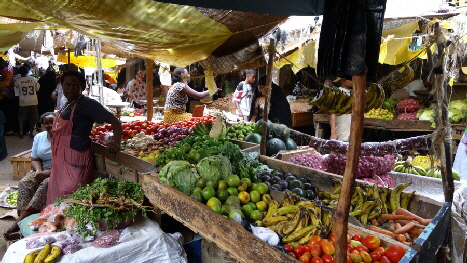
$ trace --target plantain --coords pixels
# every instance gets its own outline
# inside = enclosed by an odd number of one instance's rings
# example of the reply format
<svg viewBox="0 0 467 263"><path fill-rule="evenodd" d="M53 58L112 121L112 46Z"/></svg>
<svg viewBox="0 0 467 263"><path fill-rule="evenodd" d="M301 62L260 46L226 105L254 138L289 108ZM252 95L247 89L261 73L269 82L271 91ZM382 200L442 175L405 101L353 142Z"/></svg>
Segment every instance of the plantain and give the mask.
<svg viewBox="0 0 467 263"><path fill-rule="evenodd" d="M355 192L356 190L359 196L359 199L357 204L354 208L354 210L362 210L363 205L366 200L366 196L361 187L357 186L356 188L355 186Z"/></svg>
<svg viewBox="0 0 467 263"><path fill-rule="evenodd" d="M401 197L401 195L404 189L411 185L411 183L400 183L392 190L390 198L390 207L392 211L396 211L397 208L401 206L401 201L400 203Z"/></svg>
<svg viewBox="0 0 467 263"><path fill-rule="evenodd" d="M273 200L272 199L268 205L268 210L264 219L268 219L272 217L274 213L278 210L279 206L279 203L277 201Z"/></svg>
<svg viewBox="0 0 467 263"><path fill-rule="evenodd" d="M263 219L263 226L272 226L278 224L280 222L285 221L289 219L287 216L280 216L278 217L272 217L267 219Z"/></svg>
<svg viewBox="0 0 467 263"><path fill-rule="evenodd" d="M34 263L43 263L46 258L47 258L50 253L52 248L50 244L46 244L42 250L41 250L37 256L34 261Z"/></svg>
<svg viewBox="0 0 467 263"><path fill-rule="evenodd" d="M313 225L317 225L322 224L321 220L321 216L314 210L310 209L306 209L306 211L310 220L310 223Z"/></svg>
<svg viewBox="0 0 467 263"><path fill-rule="evenodd" d="M378 217L382 214L382 208L383 204L380 198L375 200L376 203L373 209L369 214L368 216L368 220L371 220Z"/></svg>
<svg viewBox="0 0 467 263"><path fill-rule="evenodd" d="M368 217L371 210L374 206L376 202L374 201L368 201L366 202L365 202L362 208L362 214L360 217L360 221L365 228L368 221Z"/></svg>
<svg viewBox="0 0 467 263"><path fill-rule="evenodd" d="M339 114L341 115L342 114L350 114L352 111L352 97L347 95L349 98L348 100L340 110Z"/></svg>
<svg viewBox="0 0 467 263"><path fill-rule="evenodd" d="M302 245L307 244L308 244L308 243L313 236L317 234L317 233L320 229L320 227L317 228L310 231L303 237L298 241L296 242Z"/></svg>
<svg viewBox="0 0 467 263"><path fill-rule="evenodd" d="M302 208L296 210L293 216L289 221L289 223L283 228L283 232L286 236L287 235L293 232L297 226L299 222L302 217Z"/></svg>
<svg viewBox="0 0 467 263"><path fill-rule="evenodd" d="M33 263L35 259L38 255L41 250L35 250L37 251L33 251L29 253L28 253L24 259L23 263Z"/></svg>
<svg viewBox="0 0 467 263"><path fill-rule="evenodd" d="M328 206L335 209L336 207L337 209L338 202L339 200L338 199L334 199L333 201L332 199Z"/></svg>
<svg viewBox="0 0 467 263"><path fill-rule="evenodd" d="M415 166L415 165L413 166L414 168L420 175L425 176L426 174L426 173L425 169L419 166Z"/></svg>
<svg viewBox="0 0 467 263"><path fill-rule="evenodd" d="M311 231L313 231L319 227L320 226L314 225L310 225L292 233L283 238L283 242L287 243L291 242L296 241L304 237Z"/></svg>
<svg viewBox="0 0 467 263"><path fill-rule="evenodd" d="M273 216L279 216L284 215L290 213L294 213L295 211L298 207L297 205L291 205L289 206L281 207L274 212Z"/></svg>
<svg viewBox="0 0 467 263"><path fill-rule="evenodd" d="M382 203L382 213L384 214L388 214L388 207L386 203L387 199L387 196L389 192L388 188L381 188L380 197L380 199Z"/></svg>
<svg viewBox="0 0 467 263"><path fill-rule="evenodd" d="M299 222L294 230L294 232L298 231L304 228L309 225L309 217L308 213L304 212L302 215L301 220L300 218Z"/></svg>
<svg viewBox="0 0 467 263"><path fill-rule="evenodd" d="M61 255L62 251L58 246L52 246L51 252L50 253L46 259L45 258L44 263L52 263L56 261L60 255Z"/></svg>
<svg viewBox="0 0 467 263"><path fill-rule="evenodd" d="M355 210L351 212L350 211L349 215L352 216L356 217L361 215L363 214L363 210Z"/></svg>
<svg viewBox="0 0 467 263"><path fill-rule="evenodd" d="M407 209L411 199L414 195L416 191L413 191L413 192L406 194L402 199L400 205L401 208Z"/></svg>
<svg viewBox="0 0 467 263"><path fill-rule="evenodd" d="M285 192L280 203L280 207L284 207L288 206L295 205L295 201L293 197L291 192L289 191L285 191Z"/></svg>
<svg viewBox="0 0 467 263"><path fill-rule="evenodd" d="M279 222L276 226L276 229L275 230L278 234L283 235L283 229L288 223L288 221L283 221Z"/></svg>

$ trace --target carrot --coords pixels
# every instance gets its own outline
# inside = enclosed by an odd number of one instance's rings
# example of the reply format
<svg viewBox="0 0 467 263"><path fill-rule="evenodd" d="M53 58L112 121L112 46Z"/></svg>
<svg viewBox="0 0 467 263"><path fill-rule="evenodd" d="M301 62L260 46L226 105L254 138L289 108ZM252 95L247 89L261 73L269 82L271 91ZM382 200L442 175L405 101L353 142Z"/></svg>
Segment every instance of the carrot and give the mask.
<svg viewBox="0 0 467 263"><path fill-rule="evenodd" d="M426 226L419 224L416 223L415 226L415 228L421 229L425 229L426 227Z"/></svg>
<svg viewBox="0 0 467 263"><path fill-rule="evenodd" d="M396 236L396 240L400 241L401 242L405 242L406 241L406 237L402 234L397 234Z"/></svg>
<svg viewBox="0 0 467 263"><path fill-rule="evenodd" d="M412 240L411 239L408 233L406 232L405 233L401 233L406 237L407 242L408 241Z"/></svg>
<svg viewBox="0 0 467 263"><path fill-rule="evenodd" d="M414 229L415 227L415 223L413 222L411 222L409 223L402 227L402 226L399 228L397 228L397 224L401 225L398 223L396 223L396 230L394 232L395 234L399 234L407 232L410 230Z"/></svg>
<svg viewBox="0 0 467 263"><path fill-rule="evenodd" d="M378 233L386 235L392 237L390 238L395 238L396 236L393 232L377 227L372 225L372 226L369 227L369 229Z"/></svg>
<svg viewBox="0 0 467 263"><path fill-rule="evenodd" d="M396 209L396 214L399 215L404 215L410 217L412 217L421 224L426 226L427 225L431 222L431 219L426 219L419 216L403 208L400 208L400 207Z"/></svg>
<svg viewBox="0 0 467 263"><path fill-rule="evenodd" d="M379 225L377 220L374 218L371 220L371 224L375 226L378 226Z"/></svg>
<svg viewBox="0 0 467 263"><path fill-rule="evenodd" d="M414 217L403 215L397 215L387 214L383 214L382 213L381 218L383 221L394 220L414 220Z"/></svg>
<svg viewBox="0 0 467 263"><path fill-rule="evenodd" d="M402 244L409 246L410 246L414 243L410 242L402 242Z"/></svg>
<svg viewBox="0 0 467 263"><path fill-rule="evenodd" d="M395 223L393 220L389 220L388 223L389 226L388 230L393 232L393 230L394 232L396 228Z"/></svg>
<svg viewBox="0 0 467 263"><path fill-rule="evenodd" d="M408 232L418 236L419 235L423 232L423 229L414 228L414 229L409 230Z"/></svg>

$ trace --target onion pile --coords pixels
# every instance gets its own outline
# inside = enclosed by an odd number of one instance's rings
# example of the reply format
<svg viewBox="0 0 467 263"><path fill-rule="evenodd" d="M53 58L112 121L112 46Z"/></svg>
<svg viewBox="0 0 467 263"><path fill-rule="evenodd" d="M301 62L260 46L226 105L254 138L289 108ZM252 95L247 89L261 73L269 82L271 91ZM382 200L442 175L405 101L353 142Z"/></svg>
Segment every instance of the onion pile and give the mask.
<svg viewBox="0 0 467 263"><path fill-rule="evenodd" d="M176 144L175 143L184 139L189 135L193 133L193 129L190 127L186 127L179 125L176 125L165 128L161 126L157 128L154 135L154 139L157 140L164 142L164 144L168 145L168 146L172 147Z"/></svg>
<svg viewBox="0 0 467 263"><path fill-rule="evenodd" d="M319 154L314 154L308 153L310 154L306 154L296 155L289 160L288 161L288 162L313 168L319 170L326 171L326 167L324 165L324 158Z"/></svg>
<svg viewBox="0 0 467 263"><path fill-rule="evenodd" d="M360 156L358 167L356 173L356 178L371 178L377 175L379 176L388 174L392 169L395 163L395 159L393 155L377 156L371 156ZM330 154L324 159L324 164L329 172L341 175L345 174L344 173L347 159L346 155L338 154Z"/></svg>

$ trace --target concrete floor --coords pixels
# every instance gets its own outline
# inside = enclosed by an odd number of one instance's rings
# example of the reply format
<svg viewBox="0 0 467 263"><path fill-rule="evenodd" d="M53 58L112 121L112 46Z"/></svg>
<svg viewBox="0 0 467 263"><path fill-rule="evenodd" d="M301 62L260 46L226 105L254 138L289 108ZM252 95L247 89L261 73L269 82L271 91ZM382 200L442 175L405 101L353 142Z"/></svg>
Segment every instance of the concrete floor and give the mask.
<svg viewBox="0 0 467 263"><path fill-rule="evenodd" d="M18 136L14 135L12 136L5 136L8 153L8 156L0 162L0 191L2 191L9 186L17 186L19 181L12 179L13 168L10 162L10 158L15 155L24 151L28 150L32 148L33 139L29 138L26 134L22 140ZM14 221L13 217L9 217L4 219L0 219L0 231L2 232L8 228ZM0 261L7 249L7 242L4 240L3 235L0 235ZM10 209L2 208L0 206L0 216L11 210Z"/></svg>

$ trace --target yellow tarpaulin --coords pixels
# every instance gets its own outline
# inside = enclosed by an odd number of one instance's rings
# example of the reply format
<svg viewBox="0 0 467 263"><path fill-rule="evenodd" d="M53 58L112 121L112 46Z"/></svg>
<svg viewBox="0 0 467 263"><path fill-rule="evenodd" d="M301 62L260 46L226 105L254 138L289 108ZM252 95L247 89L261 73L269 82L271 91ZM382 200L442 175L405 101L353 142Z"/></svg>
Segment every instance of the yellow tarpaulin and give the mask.
<svg viewBox="0 0 467 263"><path fill-rule="evenodd" d="M292 69L295 74L301 69L309 66L313 68L317 68L317 57L318 43L315 41L306 44L285 58L279 60L274 62L274 67L280 69L285 65L291 62L298 67L292 67Z"/></svg>
<svg viewBox="0 0 467 263"><path fill-rule="evenodd" d="M0 24L0 52L6 51L14 45L18 44L24 37L24 33L33 30L37 27L43 24L42 22L36 22L32 23L22 23L4 24Z"/></svg>
<svg viewBox="0 0 467 263"><path fill-rule="evenodd" d="M70 59L70 63L72 63L80 67L88 67L97 68L96 59L96 57L92 56L80 56L76 57L75 58L73 54L71 54ZM111 59L103 59L101 60L102 66L102 68L111 68L116 66L117 64L117 60ZM58 58L58 62L67 63L68 63L68 56L66 55L60 55L59 53Z"/></svg>
<svg viewBox="0 0 467 263"><path fill-rule="evenodd" d="M412 41L411 37L413 33L419 29L418 21L414 21L407 24L388 30L383 31L382 35L383 39L390 38L387 42L383 41L381 45L380 50L379 63L382 63L392 65L396 65L409 60L413 58L419 54L421 50L414 51L410 51L409 46Z"/></svg>
<svg viewBox="0 0 467 263"><path fill-rule="evenodd" d="M33 19L55 23L75 30L88 36L97 38L104 42L112 44L125 50L141 56L176 66L185 66L206 58L218 47L226 41L233 33L222 24L204 15L194 7L156 2L151 0L130 0L108 1L72 0L0 0L0 16L13 16L19 19ZM15 10L9 15L9 10Z"/></svg>

